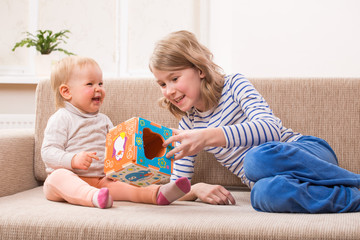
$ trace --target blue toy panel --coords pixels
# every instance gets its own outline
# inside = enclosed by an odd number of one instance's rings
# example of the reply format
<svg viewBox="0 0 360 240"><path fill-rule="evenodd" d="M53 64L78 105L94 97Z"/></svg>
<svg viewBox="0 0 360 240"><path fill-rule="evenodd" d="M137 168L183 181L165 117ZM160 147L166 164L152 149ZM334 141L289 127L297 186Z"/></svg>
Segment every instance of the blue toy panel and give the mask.
<svg viewBox="0 0 360 240"><path fill-rule="evenodd" d="M162 137L164 141L169 138L172 134L172 130L168 128L158 125L162 128L160 128L151 124L151 121L141 118L139 118L138 129L137 133L135 133L135 145L137 149L137 158L136 163L145 167L152 166L159 169L159 172L166 174L171 175L173 157L171 158L166 158L166 154L174 147L170 145L167 147L164 155L159 157L154 157L153 159L149 159L145 156L144 143L143 139L144 129L146 128L150 129L153 133L157 133Z"/></svg>

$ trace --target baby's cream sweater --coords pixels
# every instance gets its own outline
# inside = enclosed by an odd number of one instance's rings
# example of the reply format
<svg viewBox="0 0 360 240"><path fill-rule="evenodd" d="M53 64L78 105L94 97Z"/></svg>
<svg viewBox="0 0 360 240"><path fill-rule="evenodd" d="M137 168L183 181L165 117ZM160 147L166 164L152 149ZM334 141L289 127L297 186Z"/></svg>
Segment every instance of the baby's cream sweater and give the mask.
<svg viewBox="0 0 360 240"><path fill-rule="evenodd" d="M44 138L41 151L41 155L46 167L46 172L50 173L56 169L63 168L71 170L79 176L92 177L101 177L105 175L103 171L105 152L106 135L113 125L110 119L105 115L101 113L91 114L85 114L71 104L66 102L65 108L61 108L49 118L44 134ZM98 161L94 159L88 170L72 169L71 166L71 161L74 155L83 151L96 152L99 159Z"/></svg>

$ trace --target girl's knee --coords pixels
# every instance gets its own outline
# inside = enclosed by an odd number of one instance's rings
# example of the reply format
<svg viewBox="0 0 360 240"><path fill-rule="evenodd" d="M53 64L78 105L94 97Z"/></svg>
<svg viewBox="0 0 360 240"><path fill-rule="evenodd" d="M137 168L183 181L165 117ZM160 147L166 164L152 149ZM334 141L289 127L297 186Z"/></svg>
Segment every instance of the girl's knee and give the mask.
<svg viewBox="0 0 360 240"><path fill-rule="evenodd" d="M273 199L271 199L272 194L271 193L272 191L268 188L272 186L268 183L270 182L270 178L263 178L256 182L251 190L251 203L254 209L258 211L267 211L269 207L268 208L268 204L273 202Z"/></svg>
<svg viewBox="0 0 360 240"><path fill-rule="evenodd" d="M287 198L287 194L291 194L292 190L289 187L289 182L286 176L276 176L274 177L270 177L261 179L255 183L251 191L251 203L254 209L258 211L271 212L286 212L288 208L289 203Z"/></svg>
<svg viewBox="0 0 360 240"><path fill-rule="evenodd" d="M244 170L247 178L252 181L257 181L262 178L269 177L266 175L262 175L266 172L263 171L268 168L274 158L276 154L278 154L283 143L277 142L268 142L261 145L251 149L246 155L244 159Z"/></svg>

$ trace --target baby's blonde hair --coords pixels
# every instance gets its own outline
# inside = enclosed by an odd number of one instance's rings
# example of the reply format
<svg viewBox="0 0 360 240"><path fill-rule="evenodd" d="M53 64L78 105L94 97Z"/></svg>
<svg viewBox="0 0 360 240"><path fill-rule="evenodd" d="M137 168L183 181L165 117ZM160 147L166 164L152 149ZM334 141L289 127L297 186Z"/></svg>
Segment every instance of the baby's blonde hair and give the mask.
<svg viewBox="0 0 360 240"><path fill-rule="evenodd" d="M79 67L81 68L86 65L90 64L96 66L100 68L97 62L91 58L87 57L75 56L70 56L62 59L55 64L52 69L51 74L51 84L55 97L55 102L56 108L61 108L65 106L65 100L61 95L59 89L59 87L63 84L67 84L75 67Z"/></svg>
<svg viewBox="0 0 360 240"><path fill-rule="evenodd" d="M201 80L201 96L207 110L217 105L221 96L224 82L224 75L221 68L213 62L213 55L206 47L199 43L195 35L188 31L183 30L171 33L156 44L149 63L150 70L155 69L162 71L171 71L182 70L188 68L194 68L198 69L205 74L205 78ZM164 97L159 100L160 107L161 106L168 109L175 117L180 118L186 115L186 113L179 109Z"/></svg>

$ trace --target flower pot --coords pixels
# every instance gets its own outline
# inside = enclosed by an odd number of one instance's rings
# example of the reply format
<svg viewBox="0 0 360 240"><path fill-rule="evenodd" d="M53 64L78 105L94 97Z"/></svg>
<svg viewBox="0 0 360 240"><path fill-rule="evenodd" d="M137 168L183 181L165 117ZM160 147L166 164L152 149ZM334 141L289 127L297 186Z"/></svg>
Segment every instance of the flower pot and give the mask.
<svg viewBox="0 0 360 240"><path fill-rule="evenodd" d="M51 71L52 66L60 59L54 54L49 54L45 55L41 54L37 54L36 57L35 65L36 69L36 75L42 77L49 77L50 79Z"/></svg>

